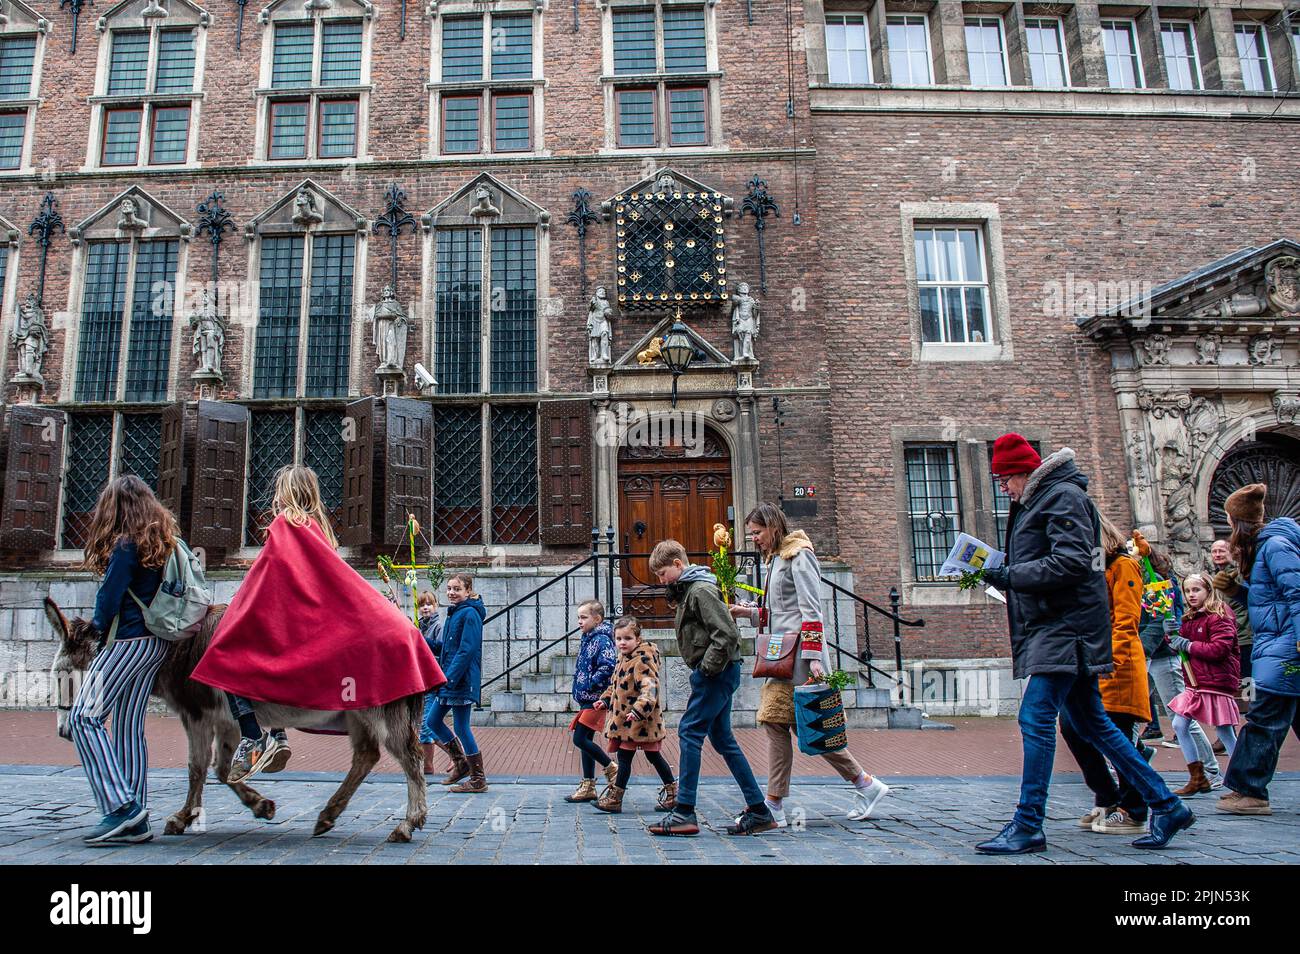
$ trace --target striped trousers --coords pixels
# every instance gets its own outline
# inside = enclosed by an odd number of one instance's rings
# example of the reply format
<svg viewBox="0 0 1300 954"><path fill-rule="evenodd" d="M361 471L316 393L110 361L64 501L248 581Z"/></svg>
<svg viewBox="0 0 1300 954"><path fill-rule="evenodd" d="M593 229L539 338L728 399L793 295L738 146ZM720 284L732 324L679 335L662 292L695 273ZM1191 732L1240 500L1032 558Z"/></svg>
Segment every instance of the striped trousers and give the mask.
<svg viewBox="0 0 1300 954"><path fill-rule="evenodd" d="M72 737L99 809L105 816L134 800L142 806L147 806L147 774L148 760L144 724L147 701L157 672L165 660L170 647L168 642L153 636L116 641L94 658L79 690L70 715ZM111 716L111 738L104 721Z"/></svg>

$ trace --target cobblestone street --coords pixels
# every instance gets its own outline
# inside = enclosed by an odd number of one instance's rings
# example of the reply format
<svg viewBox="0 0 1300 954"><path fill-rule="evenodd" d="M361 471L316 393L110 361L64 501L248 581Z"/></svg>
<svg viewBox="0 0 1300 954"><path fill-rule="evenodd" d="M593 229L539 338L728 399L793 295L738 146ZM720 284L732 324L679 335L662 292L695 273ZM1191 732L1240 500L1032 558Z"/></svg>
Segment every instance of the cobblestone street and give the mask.
<svg viewBox="0 0 1300 954"><path fill-rule="evenodd" d="M573 779L530 776L494 779L489 793L478 796L453 795L431 785L428 823L409 846L384 842L404 807L405 789L397 775L375 775L362 786L332 832L318 839L310 835L317 814L338 783L337 774L304 772L257 780L258 789L278 804L271 822L255 821L226 789L209 783L205 793L205 831L162 837L142 846L93 849L81 845L80 834L99 819L79 767L0 766L0 864L535 864L757 863L1074 865L1085 864L1300 864L1300 774L1280 773L1271 790L1275 815L1261 819L1216 814L1211 796L1191 799L1197 825L1162 853L1130 849L1128 839L1084 832L1073 823L1091 802L1077 775L1058 778L1049 803L1048 853L1010 859L977 856L971 846L1000 829L1013 808L1019 780L1010 777L889 779L894 791L868 823L851 823L843 818L851 800L843 784L820 778L798 778L787 807L793 829L751 838L728 838L719 832L740 805L735 785L715 778L701 784L699 814L705 830L697 838L651 838L644 825L658 817L652 810L655 787L648 779L634 779L622 815L612 816L563 802ZM185 779L179 770L150 772L154 832L184 800Z"/></svg>

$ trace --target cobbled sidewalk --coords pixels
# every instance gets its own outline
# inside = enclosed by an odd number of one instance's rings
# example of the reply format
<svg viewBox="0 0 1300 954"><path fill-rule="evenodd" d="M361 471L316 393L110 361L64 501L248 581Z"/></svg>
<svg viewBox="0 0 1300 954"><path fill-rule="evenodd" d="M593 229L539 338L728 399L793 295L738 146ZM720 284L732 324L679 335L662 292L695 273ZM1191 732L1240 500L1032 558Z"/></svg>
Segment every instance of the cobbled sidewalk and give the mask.
<svg viewBox="0 0 1300 954"><path fill-rule="evenodd" d="M701 835L695 838L652 838L644 826L660 816L652 810L657 783L634 778L621 816L563 802L573 779L526 777L493 780L490 792L478 796L453 795L433 784L427 825L408 846L384 842L404 810L405 785L397 776L374 776L363 784L333 831L320 838L310 837L315 818L340 779L333 773L286 773L272 780L257 779L258 790L278 804L273 822L255 820L224 787L210 782L205 791L205 830L175 837L160 834L165 817L183 803L186 782L179 770L150 772L153 843L95 850L84 846L79 837L99 819L80 768L0 765L0 864L651 864L674 863L759 864L1300 864L1300 774L1279 775L1270 789L1275 814L1267 818L1242 818L1215 813L1211 796L1190 799L1198 823L1165 851L1145 852L1130 848L1127 839L1077 829L1075 820L1090 804L1089 794L1074 775L1056 780L1048 808L1048 853L1019 858L987 858L973 852L973 844L997 832L1013 810L1019 780L1005 777L889 779L893 791L867 823L852 823L843 818L852 800L844 784L815 778L797 779L787 806L793 829L750 838L727 838L720 830L740 807L739 793L730 781L706 780L700 786Z"/></svg>

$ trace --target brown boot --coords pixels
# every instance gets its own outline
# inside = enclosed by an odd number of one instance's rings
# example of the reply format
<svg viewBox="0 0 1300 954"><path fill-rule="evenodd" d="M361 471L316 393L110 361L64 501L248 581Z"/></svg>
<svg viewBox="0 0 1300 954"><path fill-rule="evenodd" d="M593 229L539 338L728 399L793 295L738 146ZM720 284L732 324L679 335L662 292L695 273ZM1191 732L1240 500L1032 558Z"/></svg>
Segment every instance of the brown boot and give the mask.
<svg viewBox="0 0 1300 954"><path fill-rule="evenodd" d="M452 760L452 766L448 774L440 783L445 786L453 785L466 777L470 774L470 765L459 740L454 738L448 743L438 743L439 747L443 749Z"/></svg>
<svg viewBox="0 0 1300 954"><path fill-rule="evenodd" d="M469 777L463 782L450 788L450 792L459 794L470 793L480 793L488 791L488 785L485 775L482 752L467 756L469 768Z"/></svg>
<svg viewBox="0 0 1300 954"><path fill-rule="evenodd" d="M605 790L593 806L600 811L608 813L621 813L623 800L626 789L611 783Z"/></svg>
<svg viewBox="0 0 1300 954"><path fill-rule="evenodd" d="M671 812L676 806L677 782L672 782L666 784L661 788L655 810L661 812Z"/></svg>
<svg viewBox="0 0 1300 954"><path fill-rule="evenodd" d="M423 775L432 775L436 774L436 768L434 764L434 754L436 750L434 743L422 743L423 759Z"/></svg>
<svg viewBox="0 0 1300 954"><path fill-rule="evenodd" d="M608 785L612 785L616 780L618 771L618 767L616 763L612 761L604 767L603 772Z"/></svg>
<svg viewBox="0 0 1300 954"><path fill-rule="evenodd" d="M596 791L594 779L589 779L583 778L574 793L565 797L565 801L571 803L580 803L596 801L599 796Z"/></svg>
<svg viewBox="0 0 1300 954"><path fill-rule="evenodd" d="M1203 762L1197 761L1188 764L1189 778L1187 785L1180 789L1173 791L1176 796L1185 797L1201 793L1207 793L1211 791L1211 785L1204 771Z"/></svg>

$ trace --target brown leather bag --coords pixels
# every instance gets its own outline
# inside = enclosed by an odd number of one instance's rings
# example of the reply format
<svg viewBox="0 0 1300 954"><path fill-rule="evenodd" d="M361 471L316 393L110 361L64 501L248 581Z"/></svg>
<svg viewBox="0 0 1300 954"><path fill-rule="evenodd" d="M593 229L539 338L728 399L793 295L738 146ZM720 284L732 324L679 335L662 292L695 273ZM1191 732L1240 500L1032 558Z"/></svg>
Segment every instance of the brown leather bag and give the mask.
<svg viewBox="0 0 1300 954"><path fill-rule="evenodd" d="M757 656L753 672L754 678L773 678L787 680L793 680L796 655L801 639L801 634L796 632L782 636L775 634L760 634L757 648Z"/></svg>

